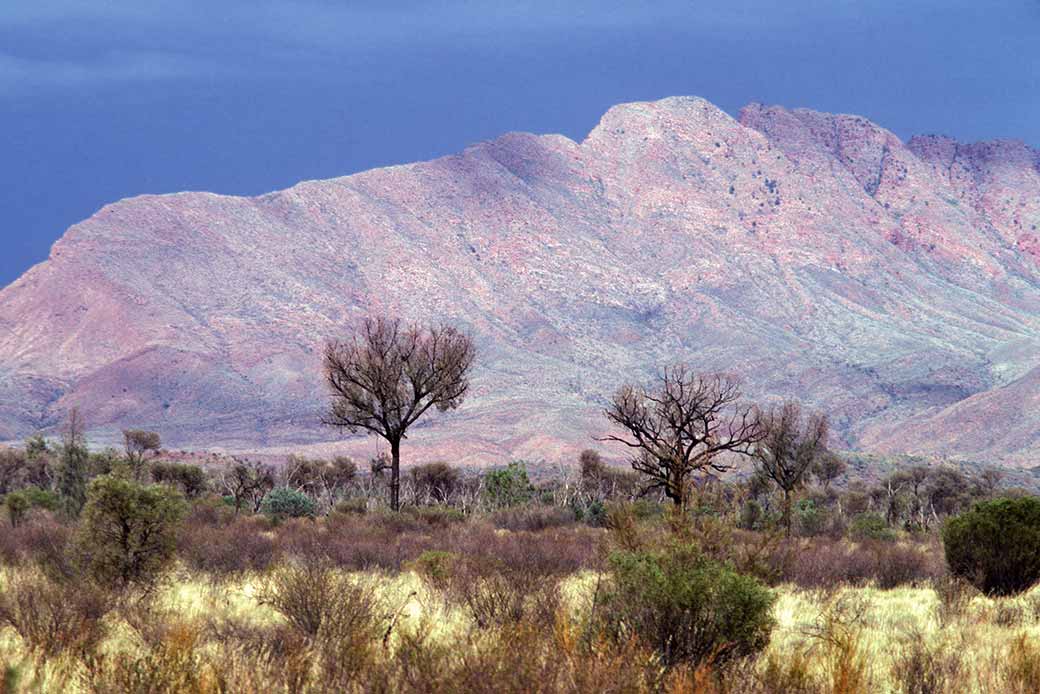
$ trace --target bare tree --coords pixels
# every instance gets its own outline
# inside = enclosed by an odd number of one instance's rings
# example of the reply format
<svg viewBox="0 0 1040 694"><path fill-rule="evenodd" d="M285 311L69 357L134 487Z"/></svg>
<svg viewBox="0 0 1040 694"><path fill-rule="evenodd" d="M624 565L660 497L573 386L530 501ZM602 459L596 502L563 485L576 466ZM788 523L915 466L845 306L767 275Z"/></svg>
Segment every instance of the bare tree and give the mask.
<svg viewBox="0 0 1040 694"><path fill-rule="evenodd" d="M754 454L759 471L778 485L784 494L783 520L787 537L791 535L791 494L804 484L807 473L827 451L826 447L829 430L827 417L817 414L804 416L800 404L787 402L760 413L759 420L762 436L755 446Z"/></svg>
<svg viewBox="0 0 1040 694"><path fill-rule="evenodd" d="M398 319L368 318L350 341L331 341L326 345L324 357L324 375L333 400L324 422L351 432L366 431L379 435L389 443L391 454L391 508L396 511L400 509L400 445L409 427L433 407L442 412L458 407L469 389L468 374L476 355L472 338L449 326L424 327L402 325Z"/></svg>
<svg viewBox="0 0 1040 694"><path fill-rule="evenodd" d="M618 442L634 450L631 466L650 480L645 491L660 489L679 509L685 506L691 476L697 472L724 471L730 467L723 454L749 454L761 435L753 406L741 403L741 392L736 378L722 374L695 374L682 364L665 368L652 389L627 384L618 391L605 411L606 418L626 432L620 435L609 435L599 440Z"/></svg>
<svg viewBox="0 0 1040 694"><path fill-rule="evenodd" d="M979 495L986 498L994 497L1002 484L1005 474L1002 470L992 467L985 467L979 475L976 484L979 490Z"/></svg>
<svg viewBox="0 0 1040 694"><path fill-rule="evenodd" d="M221 475L221 481L224 488L232 498L237 516L242 505L248 501L254 513L258 512L265 495L275 486L275 475L273 469L269 466L256 461L246 461L235 458L230 470Z"/></svg>
<svg viewBox="0 0 1040 694"><path fill-rule="evenodd" d="M123 430L124 446L126 458L136 479L140 479L147 453L157 453L161 448L161 436L156 432L134 429Z"/></svg>

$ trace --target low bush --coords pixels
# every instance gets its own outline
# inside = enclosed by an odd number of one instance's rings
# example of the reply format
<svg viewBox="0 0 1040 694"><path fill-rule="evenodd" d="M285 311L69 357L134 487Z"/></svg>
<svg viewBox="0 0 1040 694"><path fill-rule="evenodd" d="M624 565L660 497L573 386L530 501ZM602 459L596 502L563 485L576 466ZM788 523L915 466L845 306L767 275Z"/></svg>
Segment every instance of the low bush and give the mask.
<svg viewBox="0 0 1040 694"><path fill-rule="evenodd" d="M1032 497L996 499L977 503L973 509L948 520L941 531L948 566L953 575L963 578L988 595L1005 596L1026 591L1040 579L1040 498Z"/></svg>
<svg viewBox="0 0 1040 694"><path fill-rule="evenodd" d="M342 639L348 636L347 632L366 631L370 637L375 624L382 618L375 591L371 585L357 578L340 573L328 565L318 564L293 563L279 567L265 580L258 593L260 603L269 606L281 614L291 626L307 638L314 639L321 634L328 638Z"/></svg>
<svg viewBox="0 0 1040 694"><path fill-rule="evenodd" d="M275 522L281 522L290 518L314 518L317 512L317 504L313 499L302 492L292 489L283 487L274 490L267 494L262 501L260 509L263 514Z"/></svg>
<svg viewBox="0 0 1040 694"><path fill-rule="evenodd" d="M859 541L891 541L895 540L895 534L889 526L882 515L874 512L864 512L853 517L848 526L848 532L851 539Z"/></svg>
<svg viewBox="0 0 1040 694"><path fill-rule="evenodd" d="M405 510L405 514L411 517L420 524L419 530L429 528L445 528L451 525L464 522L467 518L460 510L443 506L421 506L419 507L411 507Z"/></svg>
<svg viewBox="0 0 1040 694"><path fill-rule="evenodd" d="M280 557L280 549L264 524L252 518L240 517L225 524L213 524L202 522L197 518L191 518L180 534L178 545L178 555L190 569L202 572L217 580L231 579L249 572L263 572Z"/></svg>
<svg viewBox="0 0 1040 694"><path fill-rule="evenodd" d="M552 626L560 603L560 576L539 571L536 566L527 564L511 564L486 555L461 557L455 562L443 586L448 600L466 609L477 627L483 629L496 626L526 622Z"/></svg>
<svg viewBox="0 0 1040 694"><path fill-rule="evenodd" d="M455 572L460 557L454 553L440 550L426 550L416 559L410 563L410 568L430 583L434 588L443 590L447 588Z"/></svg>
<svg viewBox="0 0 1040 694"><path fill-rule="evenodd" d="M53 578L70 577L77 573L71 546L74 530L71 526L59 522L51 517L37 517L0 533L0 563L10 566L18 566L31 563L35 563Z"/></svg>
<svg viewBox="0 0 1040 694"><path fill-rule="evenodd" d="M362 515L368 512L368 499L363 497L354 497L356 498L345 499L336 503L333 509L333 513L347 515Z"/></svg>
<svg viewBox="0 0 1040 694"><path fill-rule="evenodd" d="M557 528L575 524L576 520L574 511L568 508L549 506L528 506L501 510L491 514L491 520L495 527L516 531L540 531L552 528Z"/></svg>
<svg viewBox="0 0 1040 694"><path fill-rule="evenodd" d="M884 589L905 585L920 585L933 582L945 573L941 554L936 546L928 543L894 543L883 541L869 541L856 543L820 537L775 545L764 559L770 571L765 576L778 583L789 582L804 588L823 588L844 584L857 586L872 582Z"/></svg>
<svg viewBox="0 0 1040 694"><path fill-rule="evenodd" d="M771 614L774 595L755 579L737 573L724 564L707 558L694 546L673 544L662 550L638 552L617 552L610 557L610 587L599 596L595 607L599 627L615 641L637 637L655 648L666 665L673 666L681 663L717 665L761 651L768 643L773 626Z"/></svg>

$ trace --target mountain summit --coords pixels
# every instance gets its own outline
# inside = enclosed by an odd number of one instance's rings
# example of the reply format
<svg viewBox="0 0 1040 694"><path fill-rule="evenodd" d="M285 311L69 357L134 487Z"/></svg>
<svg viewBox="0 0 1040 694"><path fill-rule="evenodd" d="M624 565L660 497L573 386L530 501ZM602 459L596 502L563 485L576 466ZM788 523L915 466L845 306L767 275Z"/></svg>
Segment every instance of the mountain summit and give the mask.
<svg viewBox="0 0 1040 694"><path fill-rule="evenodd" d="M1014 141L964 144L940 136L915 137L907 143L864 118L751 104L735 119L701 98L670 98L612 107L581 144L557 135L513 133L434 161L379 169L250 198L191 193L137 197L112 204L68 230L43 263L0 292L0 440L55 426L68 408L78 406L96 432L131 426L159 430L170 445L258 447L333 439L317 422L326 398L320 380L320 346L365 314L386 313L422 320L447 320L475 334L480 352L472 396L458 412L432 418L415 436L429 454L478 461L509 456L550 459L588 444L604 428L600 403L624 380L644 380L663 364L681 360L701 369L741 374L752 398L795 397L826 410L845 445L866 450L939 454L1017 463L1040 451L1040 152Z"/></svg>

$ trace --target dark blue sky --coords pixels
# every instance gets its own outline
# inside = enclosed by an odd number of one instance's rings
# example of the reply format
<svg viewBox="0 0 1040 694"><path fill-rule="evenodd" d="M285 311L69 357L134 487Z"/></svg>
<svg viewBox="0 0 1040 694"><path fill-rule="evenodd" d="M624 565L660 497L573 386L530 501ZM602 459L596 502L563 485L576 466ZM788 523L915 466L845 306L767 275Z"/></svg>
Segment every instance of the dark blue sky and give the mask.
<svg viewBox="0 0 1040 694"><path fill-rule="evenodd" d="M917 132L941 132L966 140L1012 137L1040 146L1040 0L815 0L712 0L708 1L510 0L432 2L292 0L2 0L0 18L0 286L43 258L64 229L112 200L142 193L200 189L233 194L259 194L305 179L333 177L380 165L432 158L511 130L559 132L580 140L611 104L682 94L701 95L733 113L750 100L862 114L906 137Z"/></svg>

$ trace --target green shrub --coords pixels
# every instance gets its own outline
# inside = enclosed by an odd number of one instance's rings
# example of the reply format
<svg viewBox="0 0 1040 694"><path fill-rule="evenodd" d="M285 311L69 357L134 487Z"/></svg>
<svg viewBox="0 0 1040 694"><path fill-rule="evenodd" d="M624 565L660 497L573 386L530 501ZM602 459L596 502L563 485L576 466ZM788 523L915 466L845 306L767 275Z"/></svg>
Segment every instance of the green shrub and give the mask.
<svg viewBox="0 0 1040 694"><path fill-rule="evenodd" d="M851 520L848 530L850 537L855 540L862 541L870 540L891 541L895 539L895 534L888 526L883 516L874 512L865 512L857 515Z"/></svg>
<svg viewBox="0 0 1040 694"><path fill-rule="evenodd" d="M1015 594L1026 591L1040 579L1040 499L1033 497L1003 498L980 502L971 510L947 520L942 532L946 559L951 573L966 580L986 594L1002 596Z"/></svg>
<svg viewBox="0 0 1040 694"><path fill-rule="evenodd" d="M8 494L4 497L4 504L7 508L10 521L13 526L19 525L24 519L30 509L39 508L55 512L60 506L60 498L51 491L33 487L27 487Z"/></svg>
<svg viewBox="0 0 1040 694"><path fill-rule="evenodd" d="M78 542L80 553L85 559L88 572L101 584L125 587L131 584L151 585L174 559L178 525L186 511L186 504L178 492L161 485L145 486L129 480L108 476L101 476L93 480L88 487Z"/></svg>
<svg viewBox="0 0 1040 694"><path fill-rule="evenodd" d="M265 497L261 505L261 512L276 522L291 518L312 518L316 515L317 507L315 501L302 492L292 489L283 487L274 490Z"/></svg>
<svg viewBox="0 0 1040 694"><path fill-rule="evenodd" d="M523 462L513 461L504 468L487 472L484 477L484 497L489 506L497 508L503 508L523 504L530 500L534 491Z"/></svg>
<svg viewBox="0 0 1040 694"><path fill-rule="evenodd" d="M774 623L770 614L775 595L755 579L739 574L727 565L708 558L692 545L673 545L662 551L640 552L617 552L610 557L610 586L597 601L596 611L607 636L622 641L634 636L655 648L666 665L708 663L714 665L761 651L768 643Z"/></svg>

